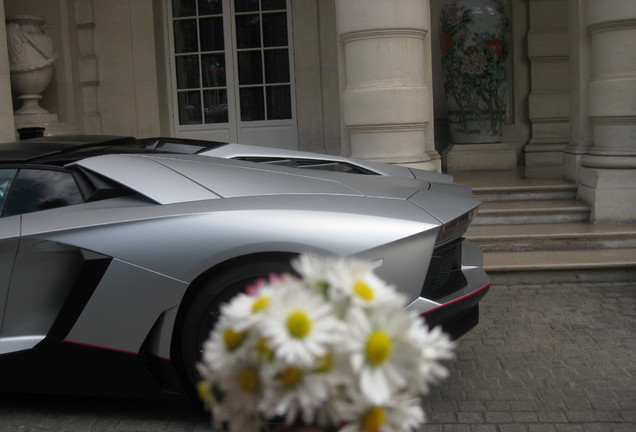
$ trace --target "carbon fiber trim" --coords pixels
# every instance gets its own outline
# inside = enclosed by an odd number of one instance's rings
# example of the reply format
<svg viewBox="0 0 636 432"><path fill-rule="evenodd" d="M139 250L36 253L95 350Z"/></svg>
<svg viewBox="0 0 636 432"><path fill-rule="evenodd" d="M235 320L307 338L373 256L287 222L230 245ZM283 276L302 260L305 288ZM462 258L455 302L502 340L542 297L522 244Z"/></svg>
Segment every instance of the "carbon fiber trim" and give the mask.
<svg viewBox="0 0 636 432"><path fill-rule="evenodd" d="M84 260L84 264L78 275L46 337L35 346L37 347L44 346L63 341L70 331L90 299L112 261L112 258L101 255L92 252L81 250Z"/></svg>

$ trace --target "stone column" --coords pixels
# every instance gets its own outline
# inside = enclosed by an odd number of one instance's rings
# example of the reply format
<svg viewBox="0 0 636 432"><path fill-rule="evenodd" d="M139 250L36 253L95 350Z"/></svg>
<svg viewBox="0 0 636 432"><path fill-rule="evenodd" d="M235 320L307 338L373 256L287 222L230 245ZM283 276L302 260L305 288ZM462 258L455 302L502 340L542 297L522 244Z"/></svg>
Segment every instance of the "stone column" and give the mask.
<svg viewBox="0 0 636 432"><path fill-rule="evenodd" d="M594 222L617 222L636 221L636 144L636 50L633 45L636 38L636 3L632 0L608 0L601 2L594 0L586 0L587 27L590 37L591 77L588 88L588 105L592 129L593 145L582 158L579 176L581 198L592 205L592 218Z"/></svg>
<svg viewBox="0 0 636 432"><path fill-rule="evenodd" d="M564 153L564 172L565 178L573 182L578 182L579 170L582 156L588 151L592 144L592 132L589 114L587 88L590 81L590 47L585 4L588 0L572 0L569 4L569 36L570 40L569 45L570 73L569 77L570 85L570 125L569 142Z"/></svg>
<svg viewBox="0 0 636 432"><path fill-rule="evenodd" d="M532 127L532 138L524 148L525 158L525 173L526 177L545 178L561 178L563 174L563 153L569 141L570 131L569 123L570 109L570 86L568 33L568 6L572 3L568 0L537 0L529 2L529 13L530 29L528 33L528 54L531 64L531 93L529 97L529 114Z"/></svg>
<svg viewBox="0 0 636 432"><path fill-rule="evenodd" d="M342 99L344 123L350 138L351 157L412 166L429 170L441 171L441 160L434 148L433 135L433 126L430 30L430 6L428 1L420 0L336 0L338 32L343 46L345 74L345 81Z"/></svg>
<svg viewBox="0 0 636 432"><path fill-rule="evenodd" d="M2 25L0 32L0 47L4 47L0 51L0 142L16 141L16 134L13 111L12 97L10 77L9 58L7 48L7 42L5 22L4 0L0 0L0 22Z"/></svg>

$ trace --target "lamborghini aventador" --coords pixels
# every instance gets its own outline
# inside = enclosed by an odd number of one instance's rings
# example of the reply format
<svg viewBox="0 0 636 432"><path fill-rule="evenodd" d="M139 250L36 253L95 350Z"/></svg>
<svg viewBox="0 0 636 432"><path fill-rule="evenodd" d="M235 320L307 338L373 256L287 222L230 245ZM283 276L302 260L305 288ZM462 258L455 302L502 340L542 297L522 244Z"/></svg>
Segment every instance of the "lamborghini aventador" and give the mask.
<svg viewBox="0 0 636 432"><path fill-rule="evenodd" d="M430 326L440 325L456 338L477 325L478 304L490 285L482 267L480 251L462 237L479 205L468 188L452 183L450 176L421 173L351 160L308 154L261 154L253 149L220 157L209 156L213 145L203 142L200 148L186 148L194 143L158 144L164 141L108 136L46 137L0 145L0 390L7 391L152 397L184 397L198 379L195 366L203 343L214 324L220 305L257 279L275 272L291 271L290 260L302 252L353 257L373 261L378 275L401 290L410 300L408 307L421 315ZM335 164L348 170L333 169Z"/></svg>

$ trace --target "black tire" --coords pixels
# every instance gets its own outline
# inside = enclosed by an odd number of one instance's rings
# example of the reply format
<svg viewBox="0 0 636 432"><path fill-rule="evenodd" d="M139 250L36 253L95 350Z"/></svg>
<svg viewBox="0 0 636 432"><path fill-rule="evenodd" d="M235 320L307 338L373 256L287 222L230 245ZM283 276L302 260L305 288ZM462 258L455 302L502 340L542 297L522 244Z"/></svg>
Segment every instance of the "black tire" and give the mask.
<svg viewBox="0 0 636 432"><path fill-rule="evenodd" d="M180 336L180 350L183 369L189 390L193 391L200 378L195 366L201 357L203 344L208 338L220 314L220 308L222 304L228 301L237 294L244 291L247 287L260 278L264 278L273 273L289 273L293 272L288 258L279 258L258 261L253 263L244 263L211 278L202 285L190 303L185 315Z"/></svg>

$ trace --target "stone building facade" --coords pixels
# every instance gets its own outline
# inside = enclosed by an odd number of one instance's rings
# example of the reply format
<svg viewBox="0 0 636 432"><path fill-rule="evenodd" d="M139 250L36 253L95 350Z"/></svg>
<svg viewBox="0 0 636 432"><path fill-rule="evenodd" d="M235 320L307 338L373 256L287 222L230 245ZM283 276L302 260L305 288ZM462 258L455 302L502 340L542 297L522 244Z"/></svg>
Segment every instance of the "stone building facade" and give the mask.
<svg viewBox="0 0 636 432"><path fill-rule="evenodd" d="M33 15L45 21L40 29L52 39L57 51L52 78L39 103L50 115L17 114L19 97L12 91L7 31L0 31L0 143L17 139L17 129L43 126L46 134L108 134L144 137L164 135L221 140L268 145L356 157L440 171L519 169L526 177L566 178L578 185L578 197L592 206L592 221L610 223L636 221L636 52L632 42L636 37L636 2L629 0L503 0L511 23L508 105L502 140L498 143L453 145L449 134L441 75L438 23L444 0L0 0L0 17L6 22L16 16Z"/></svg>

